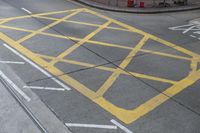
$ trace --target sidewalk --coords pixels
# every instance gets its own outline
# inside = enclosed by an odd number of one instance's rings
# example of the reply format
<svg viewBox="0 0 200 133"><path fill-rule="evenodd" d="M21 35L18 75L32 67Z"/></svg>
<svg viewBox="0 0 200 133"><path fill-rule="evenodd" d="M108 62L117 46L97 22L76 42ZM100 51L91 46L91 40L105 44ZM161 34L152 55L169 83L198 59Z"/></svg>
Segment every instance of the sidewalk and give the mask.
<svg viewBox="0 0 200 133"><path fill-rule="evenodd" d="M200 2L196 2L196 0L192 0L195 1L185 6L168 7L158 8L160 7L144 8L137 8L139 7L135 8L133 7L129 8L125 8L117 7L108 6L94 2L90 0L73 0L75 1L88 6L99 9L105 10L118 12L133 13L142 13L146 14L155 13L160 13L175 12L186 11L200 9Z"/></svg>
<svg viewBox="0 0 200 133"><path fill-rule="evenodd" d="M1 89L0 98L0 132L3 133L39 133L41 132L29 117L23 109L10 93L8 91L2 83L0 81L0 91Z"/></svg>

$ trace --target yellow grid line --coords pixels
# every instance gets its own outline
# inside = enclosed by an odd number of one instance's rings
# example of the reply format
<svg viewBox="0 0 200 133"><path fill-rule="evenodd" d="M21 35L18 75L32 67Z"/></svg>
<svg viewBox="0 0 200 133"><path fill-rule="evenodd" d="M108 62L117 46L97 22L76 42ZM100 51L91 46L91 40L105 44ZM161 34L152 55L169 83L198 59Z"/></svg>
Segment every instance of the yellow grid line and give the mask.
<svg viewBox="0 0 200 133"><path fill-rule="evenodd" d="M142 104L135 108L136 109L128 110L124 109L116 106L106 100L105 98L101 97L93 100L94 102L98 104L103 108L114 115L118 117L118 119L119 119L127 124L129 124L133 122L142 117L154 109L168 100L172 97L184 90L187 89L188 86L190 86L200 79L200 70L199 70L195 73L193 73L188 76L172 86L167 89L162 93L159 94Z"/></svg>
<svg viewBox="0 0 200 133"><path fill-rule="evenodd" d="M63 22L72 23L77 24L90 26L95 27L99 27L102 25L98 24L93 24L85 22L82 22L70 20L63 20ZM36 18L40 18L50 20L54 20L55 21L60 19L56 18L55 18L43 16L35 15ZM129 30L121 28L113 27L109 26L105 28L110 29L117 30L131 32Z"/></svg>
<svg viewBox="0 0 200 133"><path fill-rule="evenodd" d="M160 44L165 44L165 45L177 50L178 51L179 51L188 55L193 56L200 59L200 55L197 54L191 51L186 49L174 44L167 41L163 39L162 39L150 34L138 29L131 26L127 25L123 23L110 18L106 16L100 14L88 9L85 9L87 10L85 11L98 16L105 19L109 19L113 21L113 23L114 23L123 27L124 27L129 30L145 36L146 35L148 35L150 39L151 39L155 41L162 43Z"/></svg>
<svg viewBox="0 0 200 133"><path fill-rule="evenodd" d="M114 23L123 27L127 28L128 31L133 32L134 32L144 35L148 34L150 37L152 39L161 43L165 43L164 44L177 50L189 55L198 57L200 60L200 56L199 55L194 53L190 51L180 47L176 45L175 47L172 43L171 43L159 38L152 35L144 32L135 28L132 27L124 24L118 21L111 19L108 17L102 15L90 10L83 8L79 9L77 9L64 11L60 11L47 13L42 13L33 15L31 16L35 16L37 17L39 15L47 15L61 13L72 11L83 10L86 12L88 12L97 16L103 18L107 20L112 20L113 22ZM32 17L30 16L21 16L19 17L13 17L5 19L1 19L4 21L22 18L27 17Z"/></svg>
<svg viewBox="0 0 200 133"><path fill-rule="evenodd" d="M148 36L144 36L142 40L141 38L141 40L132 51L128 54L127 58L126 59L125 58L119 66L120 67L116 69L112 74L104 83L97 92L98 96L100 96L100 97L104 95L105 91L106 93L107 91L112 85L120 75L121 73L120 74L121 69L125 69L132 60L133 57L134 59L134 57L139 51L149 38ZM128 58L128 57L132 57L130 58Z"/></svg>
<svg viewBox="0 0 200 133"><path fill-rule="evenodd" d="M165 83L174 84L178 82L179 81L175 81L163 78L157 77L152 76L138 73L129 71L125 72L127 71L120 71L121 74L127 75L131 76L131 75L135 76L139 78L142 78L152 80L161 82ZM77 65L85 67L94 67L98 69L107 71L112 72L114 72L116 69L108 67L102 66L97 66L94 64L87 63L83 62L77 61L66 59L61 59L60 62L63 62L75 65ZM55 60L55 57L51 56L44 55L40 54L35 54L38 56L42 58L53 60Z"/></svg>
<svg viewBox="0 0 200 133"><path fill-rule="evenodd" d="M143 116L165 102L172 97L185 89L189 86L193 84L200 79L200 70L191 72L188 76L183 79L167 89L162 93L152 98L134 109L128 110L118 107L105 99L102 95L106 92L107 88L105 88L100 95L94 92L90 89L74 79L67 75L63 75L61 74L65 74L60 70L54 66L37 56L32 52L21 45L20 43L13 40L4 34L0 32L0 38L12 47L19 51L45 69L49 72L54 75L62 75L57 78L68 84L85 96L112 114L125 123L129 124ZM191 66L196 66L194 62L194 57L196 61L200 59L200 55L169 42L152 35L140 30L110 18L95 12L87 9L83 10L97 16L105 19L120 26L125 28L129 31L138 33L145 36L142 40L146 43L145 38L154 40L179 51L193 57L193 59L188 58L192 61ZM111 81L111 84L117 79L113 76L118 76L122 74L121 70L115 69L113 73L110 77ZM141 47L140 46L133 48L129 55L133 56L138 52L141 51L141 48L144 44L143 45L141 40ZM119 65L124 68L129 64L132 58L128 58ZM53 35L49 33L39 32L35 34L39 34L48 35L53 37L68 38L58 35ZM21 17L15 17L10 19L2 20L0 24L4 21L6 22L15 19L19 19ZM107 45L114 46L113 44L98 42L102 45ZM74 39L82 41L83 40L73 37L69 37L70 39ZM64 60L56 58L56 62ZM161 53L164 57L169 54ZM88 40L84 42L92 41L88 39ZM63 21L61 18L59 22ZM52 66L50 67L43 67L45 66ZM110 87L112 85L106 84ZM108 83L109 77L107 81ZM159 54L159 52L156 53ZM38 31L33 31L36 32ZM135 54L134 53L135 50Z"/></svg>
<svg viewBox="0 0 200 133"><path fill-rule="evenodd" d="M26 41L26 40L31 38L39 33L44 31L60 23L64 20L69 18L77 14L83 10L81 9L79 10L78 10L72 13L71 14L64 17L46 26L36 31L35 31L28 35L22 38L17 41L18 43L22 43L22 42Z"/></svg>
<svg viewBox="0 0 200 133"><path fill-rule="evenodd" d="M0 23L1 24L5 23L9 21L18 19L29 18L34 17L40 15L51 15L63 13L71 12L79 10L83 10L86 8L79 8L75 9L67 10L60 11L56 11L44 13L41 13L29 15L20 16L14 17L4 18L0 19L0 22L2 20L3 21L5 22Z"/></svg>
<svg viewBox="0 0 200 133"><path fill-rule="evenodd" d="M54 66L50 67L43 67L45 66L49 66L49 63L41 58L37 57L36 54L31 51L23 46L19 43L13 40L6 35L0 32L0 37L3 41L12 47L17 50L30 59L35 62L40 66L52 74L56 76L57 75L61 75L63 76L59 76L58 78L63 81L66 82L67 80L67 84L74 87L74 89L75 89L86 96L92 99L96 97L96 94L91 90L85 86L79 83L79 82L67 75L62 75L64 74L62 71L55 67Z"/></svg>
<svg viewBox="0 0 200 133"><path fill-rule="evenodd" d="M161 104L168 100L171 97L177 94L196 82L196 81L200 79L200 70L196 72L191 74L182 80L178 82L171 87L167 89L162 93L166 94L167 95L160 94L154 97L138 107L132 110L127 110L116 106L111 103L104 98L102 97L96 98L99 96L94 92L92 91L87 87L80 83L74 79L67 75L62 75L62 74L64 73L57 68L53 66L51 67L43 67L44 66L48 66L49 63L44 60L43 59L38 57L33 53L15 41L11 39L2 33L0 33L0 38L12 47L14 48L32 60L45 69L49 72L54 75L61 75L63 76L59 76L58 78L71 86L79 92L90 99L97 104L115 116L122 121L127 124L129 124L138 119L142 116L146 114L157 107ZM168 95L169 97L165 96Z"/></svg>
<svg viewBox="0 0 200 133"><path fill-rule="evenodd" d="M151 50L141 49L140 51L142 52L154 54L158 55L163 56L174 58L185 60L192 61L192 58L176 55L164 53ZM88 40L87 43L92 44L105 46L110 47L112 47L124 49L131 50L134 48L127 46L126 46L115 44L102 42L90 40ZM48 33L44 32L39 32L41 33L37 33L39 34L52 37L65 39L69 40L70 39L77 41L79 41L83 39L74 37L70 36L65 36L57 34ZM0 25L0 28L10 29L20 31L28 32L32 33L34 32L33 30L29 30L21 28L12 27L8 26ZM200 62L200 58L199 60L196 62Z"/></svg>
<svg viewBox="0 0 200 133"><path fill-rule="evenodd" d="M31 15L23 16L13 17L0 19L0 20L8 22L6 21L8 21L16 19L26 18L35 17L43 15L49 15L62 13L74 11L81 10L87 12L88 12L97 16L101 18L103 18L107 20L112 20L112 22L116 24L126 28L127 30L131 32L135 32L143 35L149 35L150 38L154 40L164 44L175 49L191 56L194 56L199 58L200 60L200 55L194 53L188 50L183 48L176 45L174 47L174 44L159 38L153 35L149 34L145 32L130 26L115 20L108 17L100 14L88 9L84 8L77 8L79 9L74 9L61 11L57 11L44 13L40 13ZM0 24L2 24L1 22Z"/></svg>
<svg viewBox="0 0 200 133"><path fill-rule="evenodd" d="M179 59L184 60L191 61L192 59L188 57L181 56L170 54L159 52L151 50L142 49L139 51L147 53L154 54L167 57Z"/></svg>
<svg viewBox="0 0 200 133"><path fill-rule="evenodd" d="M1 24L3 24L9 21L10 20L2 20L0 23Z"/></svg>
<svg viewBox="0 0 200 133"><path fill-rule="evenodd" d="M108 26L111 22L112 21L109 21L105 23L95 30L88 35L84 38L82 39L78 42L69 48L58 56L57 55L56 59L50 62L50 66L53 65L58 62L58 61L71 53L86 42L94 36L99 32Z"/></svg>
<svg viewBox="0 0 200 133"><path fill-rule="evenodd" d="M191 69L191 73L193 73L197 71L198 67L198 60L194 57L191 62L191 66L190 64Z"/></svg>

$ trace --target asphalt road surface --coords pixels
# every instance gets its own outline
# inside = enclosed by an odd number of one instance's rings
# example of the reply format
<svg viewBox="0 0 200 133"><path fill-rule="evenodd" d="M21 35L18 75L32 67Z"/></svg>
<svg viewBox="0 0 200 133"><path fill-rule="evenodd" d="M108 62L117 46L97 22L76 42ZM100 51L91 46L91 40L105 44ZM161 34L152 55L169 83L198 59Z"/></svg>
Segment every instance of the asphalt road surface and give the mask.
<svg viewBox="0 0 200 133"><path fill-rule="evenodd" d="M93 9L68 0L0 0L0 55L1 59L0 63L7 63L26 84L23 89L29 88L36 93L49 109L69 128L72 133L200 133L200 41L200 27L189 22L200 17L200 10L176 13L154 14L135 14L117 13ZM29 61L22 59L24 55Z"/></svg>

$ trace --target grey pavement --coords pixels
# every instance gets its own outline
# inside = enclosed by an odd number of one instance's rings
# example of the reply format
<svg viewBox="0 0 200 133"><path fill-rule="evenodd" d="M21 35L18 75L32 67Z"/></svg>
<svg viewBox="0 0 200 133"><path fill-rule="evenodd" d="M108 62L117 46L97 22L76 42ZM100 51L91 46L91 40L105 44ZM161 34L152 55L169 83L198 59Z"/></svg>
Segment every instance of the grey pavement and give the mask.
<svg viewBox="0 0 200 133"><path fill-rule="evenodd" d="M30 118L27 114L15 99L9 92L5 86L1 83L0 84L0 91L1 89L0 98L0 132L3 133L41 133L41 132L35 124Z"/></svg>
<svg viewBox="0 0 200 133"><path fill-rule="evenodd" d="M60 23L44 31L44 34L37 34L21 43L19 47L14 47L18 44L13 45L8 42L7 46L11 46L23 55L27 55L20 47L32 52L35 56L30 60L41 66L42 69L54 74L50 78L28 62L23 65L9 64L9 66L19 79L23 81L23 85L19 80L13 79L15 83L20 85L23 91L30 95L40 103L39 105L34 101L28 104L31 109L31 105L36 105L37 108L32 107L32 109L43 122L47 128L50 123L53 130L53 124L58 123L58 127L64 130L64 123L73 124L80 124L100 126L104 125L104 128L93 128L85 126L67 126L72 133L123 133L127 130L120 129L121 125L131 132L136 133L199 133L200 129L200 111L199 90L200 84L199 80L192 84L176 95L170 98L165 102L133 122L128 124L119 119L112 111L107 111L101 103L95 103L98 97L91 98L80 89L87 88L91 92L96 93L100 88L112 74L115 69L119 69L122 62L131 62L124 68L120 69L122 73L110 87L103 96L107 101L120 108L126 110L130 110L136 108L152 98L161 94L172 86L171 81L178 82L187 76L191 70L191 55L176 49L179 46L187 49L197 54L200 54L199 41L196 34L196 38L191 37L197 29L193 27L196 30L189 30L183 35L183 31L192 27L185 27L180 30L170 30L170 27L176 27L189 24L191 20L199 19L200 10L176 13L154 14L136 14L118 13L94 9L79 4L72 1L62 0L46 0L48 1L32 0L2 0L0 3L0 10L6 9L5 13L0 13L1 18L27 15L27 13L20 8L26 8L34 14L40 13L51 13L41 17L53 17L51 20L37 17L25 18L10 21L4 24L0 25L30 30L35 30L48 25L65 16L71 13L65 12L50 14L53 12L82 8L95 11L96 14L84 11L66 20L67 22ZM107 21L97 15L100 14L128 25L156 36L158 40L149 39L134 58L127 56L144 35L134 32L130 32L124 27L118 23L111 23L109 28L104 29L95 35L87 42L78 47L53 66L49 67L46 65L61 53L72 47L82 38L86 37L100 25ZM1 60L18 61L24 61L20 56L9 49L4 45L0 45L0 54ZM1 27L0 31L15 42L19 39L29 34L28 31L5 28ZM28 90L22 87L27 86L62 88L62 86L54 81L55 78L72 89L69 91L65 91L38 89L31 88ZM160 82L151 78L137 77L133 74L136 73L170 80ZM169 47L163 42L158 42L159 37L176 45L173 47ZM64 73L56 73L53 68L58 69ZM1 44L5 43L6 39L1 37ZM117 121L120 125L116 126L111 120ZM35 59L39 59L47 63L40 63ZM76 37L71 39L65 36L69 36ZM105 126L110 126L115 128L105 128ZM197 68L199 71L199 60ZM7 76L13 77L11 73ZM30 54L25 57L30 58ZM49 115L44 115L47 111ZM78 82L73 84L74 80ZM148 50L153 52L147 53ZM41 113L44 109L45 113ZM38 109L41 109L38 113Z"/></svg>
<svg viewBox="0 0 200 133"><path fill-rule="evenodd" d="M58 119L55 115L40 99L32 90L28 88L24 88L26 85L23 81L9 66L3 63L2 62L0 66L1 78L1 95L0 102L1 100L0 113L1 133L22 133L20 132L27 133L27 132L34 133L38 133L42 132L55 133L59 132L60 133L70 133L70 132L63 122ZM23 96L26 95L30 100L31 101L27 101L27 99Z"/></svg>
<svg viewBox="0 0 200 133"><path fill-rule="evenodd" d="M45 132L52 133L71 133L61 120L60 121L57 117L40 99L32 90L28 88L24 88L26 85L22 79L17 75L16 74L11 67L5 63L0 62L0 73L1 71L0 78L1 80L0 85L1 90L0 99L0 125L1 123L0 129L0 133L35 133ZM25 60L16 56L15 54L8 53L7 55L13 56L12 57L12 58L19 61L20 62L24 62ZM23 96L25 95L29 97L30 101L26 101L28 100ZM5 57L0 57L0 61L5 60ZM3 43L1 40L0 42ZM12 65L15 66L17 65Z"/></svg>
<svg viewBox="0 0 200 133"><path fill-rule="evenodd" d="M200 24L200 18L196 18L196 19L190 21L190 23L197 25L199 28Z"/></svg>

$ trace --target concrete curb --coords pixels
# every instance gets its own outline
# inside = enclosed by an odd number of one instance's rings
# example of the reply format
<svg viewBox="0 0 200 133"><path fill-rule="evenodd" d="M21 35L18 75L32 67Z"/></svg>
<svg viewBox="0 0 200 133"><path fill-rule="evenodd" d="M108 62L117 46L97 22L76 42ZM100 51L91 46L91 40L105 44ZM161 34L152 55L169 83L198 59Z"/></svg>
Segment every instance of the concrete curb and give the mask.
<svg viewBox="0 0 200 133"><path fill-rule="evenodd" d="M120 8L107 6L103 5L87 0L75 0L75 1L88 6L99 9L104 10L118 12L130 13L145 14L150 14L161 13L176 12L187 11L200 9L200 5L196 5L182 6L178 7L174 8L176 7L164 8L142 8L144 9L138 8L131 8L133 9L129 8L128 9L126 8Z"/></svg>

